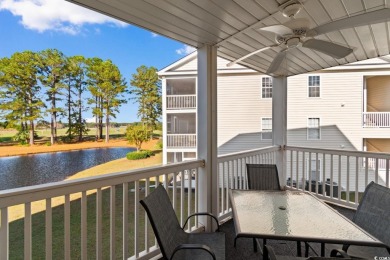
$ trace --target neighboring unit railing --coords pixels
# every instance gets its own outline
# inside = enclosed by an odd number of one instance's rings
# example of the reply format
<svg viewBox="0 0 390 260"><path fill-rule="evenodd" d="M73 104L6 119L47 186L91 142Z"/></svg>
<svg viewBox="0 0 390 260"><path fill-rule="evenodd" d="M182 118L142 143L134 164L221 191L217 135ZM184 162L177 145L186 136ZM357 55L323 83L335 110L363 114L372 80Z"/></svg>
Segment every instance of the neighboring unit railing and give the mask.
<svg viewBox="0 0 390 260"><path fill-rule="evenodd" d="M300 147L286 146L286 170L287 184L290 188L310 191L325 200L351 207L356 207L365 188L371 181L390 187L389 165L390 161L390 154L384 153L379 153L352 151L323 149Z"/></svg>
<svg viewBox="0 0 390 260"><path fill-rule="evenodd" d="M223 219L231 215L231 212L228 189L247 189L246 163L263 164L275 164L276 152L280 150L280 146L269 147L224 155L218 157L218 210L219 218Z"/></svg>
<svg viewBox="0 0 390 260"><path fill-rule="evenodd" d="M139 200L146 196L160 183L166 187L171 198L173 206L182 224L188 215L198 211L198 169L204 166L204 160L198 160L163 166L103 175L95 177L60 182L2 191L0 193L0 242L0 259L7 259L11 258L22 259L42 258L51 259L114 259L118 258L127 259L149 259L160 253L157 244L145 212L139 204ZM192 220L186 230L193 230L199 228L196 220ZM20 220L10 221L21 217L16 214L22 215ZM38 209L42 213L35 213Z"/></svg>
<svg viewBox="0 0 390 260"><path fill-rule="evenodd" d="M192 109L196 108L196 96L195 94L193 95L167 95L167 106L166 104L167 109Z"/></svg>
<svg viewBox="0 0 390 260"><path fill-rule="evenodd" d="M390 127L390 112L363 112L363 127L368 128L375 128Z"/></svg>
<svg viewBox="0 0 390 260"><path fill-rule="evenodd" d="M196 134L167 134L167 148L196 148Z"/></svg>

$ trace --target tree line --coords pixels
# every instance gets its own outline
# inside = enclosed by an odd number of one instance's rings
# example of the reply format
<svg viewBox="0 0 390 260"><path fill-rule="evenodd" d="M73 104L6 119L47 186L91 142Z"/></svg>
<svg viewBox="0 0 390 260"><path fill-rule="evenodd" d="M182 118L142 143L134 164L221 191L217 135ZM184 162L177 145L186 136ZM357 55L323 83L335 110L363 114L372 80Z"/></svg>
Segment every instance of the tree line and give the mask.
<svg viewBox="0 0 390 260"><path fill-rule="evenodd" d="M5 127L18 129L16 140L27 140L30 145L34 145L36 123L45 116L50 116L50 140L51 144L57 143L57 123L60 118L65 118L67 127L67 138L72 141L75 137L79 142L88 131L87 124L82 114L90 109L95 119L96 139L103 139L103 125L105 129L105 141L109 142L109 133L110 119L115 118L121 105L127 102L125 94L133 94L133 99L139 104L138 115L141 120L148 127L154 128L161 115L161 85L157 75L157 69L153 67L140 66L132 76L131 85L128 86L118 67L110 60L103 60L97 57L89 58L79 55L67 57L61 51L54 49L47 49L39 52L27 51L13 53L11 57L0 58L0 119Z"/></svg>

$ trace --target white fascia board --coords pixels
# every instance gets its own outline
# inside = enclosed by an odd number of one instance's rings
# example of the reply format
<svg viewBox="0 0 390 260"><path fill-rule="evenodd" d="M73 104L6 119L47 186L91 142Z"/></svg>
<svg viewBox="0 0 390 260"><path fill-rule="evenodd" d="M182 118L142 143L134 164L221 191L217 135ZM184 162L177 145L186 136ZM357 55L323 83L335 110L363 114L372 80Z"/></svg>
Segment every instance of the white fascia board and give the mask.
<svg viewBox="0 0 390 260"><path fill-rule="evenodd" d="M168 74L166 73L173 73L168 71L174 68L179 67L197 57L197 51L194 51L194 52L173 63L164 68L157 72L159 76L164 76ZM173 72L176 73L178 72Z"/></svg>

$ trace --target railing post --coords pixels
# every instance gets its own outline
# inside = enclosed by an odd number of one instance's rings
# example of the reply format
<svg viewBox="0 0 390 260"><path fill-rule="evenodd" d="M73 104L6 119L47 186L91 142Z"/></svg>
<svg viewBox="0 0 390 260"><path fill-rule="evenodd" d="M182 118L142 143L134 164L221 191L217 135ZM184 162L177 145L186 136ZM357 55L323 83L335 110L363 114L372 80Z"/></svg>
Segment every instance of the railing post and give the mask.
<svg viewBox="0 0 390 260"><path fill-rule="evenodd" d="M276 163L278 170L279 174L279 178L281 186L286 186L286 172L287 166L286 155L286 151L284 148L287 143L287 77L283 76L283 77L273 77L272 102L272 121L273 141L273 145L281 146L281 150L276 153Z"/></svg>
<svg viewBox="0 0 390 260"><path fill-rule="evenodd" d="M210 212L216 215L218 212L217 198L218 190L217 151L217 62L216 47L205 45L198 50L198 89L197 110L197 132L198 136L197 151L197 158L205 160L205 167L200 169L199 173L199 211L203 211ZM208 218L199 218L199 220L205 227L208 231L212 229L212 221Z"/></svg>

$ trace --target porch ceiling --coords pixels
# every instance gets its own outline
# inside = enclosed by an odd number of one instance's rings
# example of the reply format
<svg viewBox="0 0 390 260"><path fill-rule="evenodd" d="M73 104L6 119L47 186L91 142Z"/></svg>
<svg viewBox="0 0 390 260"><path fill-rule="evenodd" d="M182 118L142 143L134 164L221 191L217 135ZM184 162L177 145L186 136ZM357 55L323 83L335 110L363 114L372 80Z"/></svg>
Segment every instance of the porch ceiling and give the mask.
<svg viewBox="0 0 390 260"><path fill-rule="evenodd" d="M285 18L279 11L279 6L288 1L284 0L67 0L75 3L141 27L192 46L197 47L207 44L218 46L218 55L232 61L258 49L275 44L273 33L258 30L258 28L287 22L290 18ZM375 57L390 54L389 37L389 21L376 24L367 25L335 31L316 37L320 39L354 47L354 52L345 58L337 59L310 49L301 47L288 50L286 64L289 75L294 75ZM309 18L311 28L340 19L388 7L388 1L384 0L298 0L303 4L303 8L295 18ZM270 64L282 47L276 47L259 53L239 63L262 73L266 72Z"/></svg>

